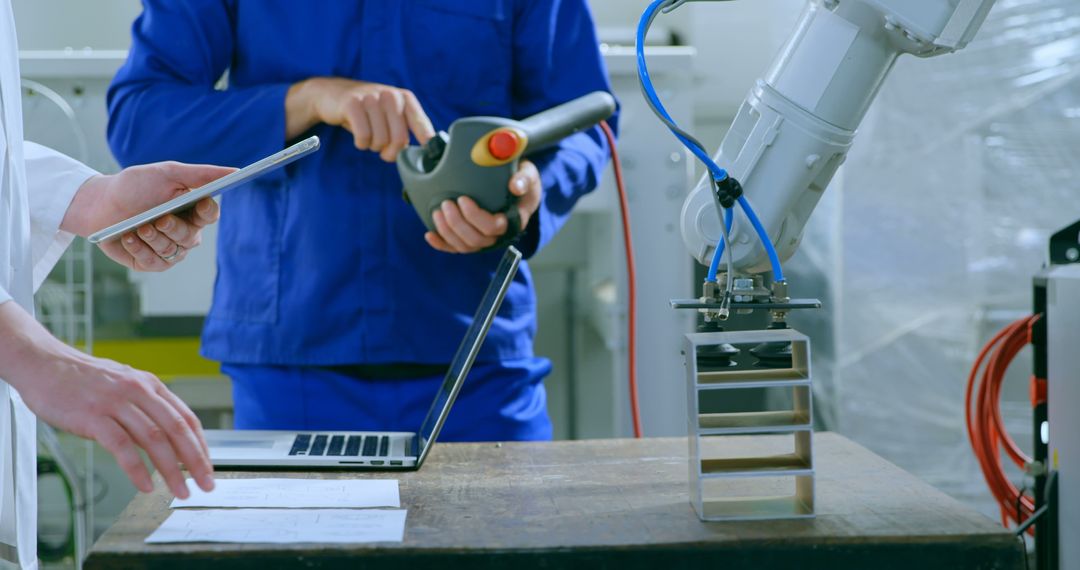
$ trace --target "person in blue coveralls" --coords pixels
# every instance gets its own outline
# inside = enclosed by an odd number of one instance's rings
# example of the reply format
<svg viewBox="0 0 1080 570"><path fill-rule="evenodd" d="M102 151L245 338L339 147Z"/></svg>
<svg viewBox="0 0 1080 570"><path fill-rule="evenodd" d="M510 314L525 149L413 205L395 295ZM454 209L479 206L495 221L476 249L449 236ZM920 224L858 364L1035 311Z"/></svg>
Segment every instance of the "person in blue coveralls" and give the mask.
<svg viewBox="0 0 1080 570"><path fill-rule="evenodd" d="M320 152L223 196L214 300L203 329L202 354L219 362L233 384L236 427L241 429L418 430L502 254L484 250L508 230L507 216L485 212L467 198L446 202L435 217L439 232L427 232L412 207L402 199L402 184L392 160L413 139L421 144L462 116L489 115L522 118L596 90L610 90L587 0L364 0L300 3L290 0L144 0L144 10L133 26L131 51L108 91L108 142L121 165L169 159L243 166L314 133L324 141ZM532 353L537 310L529 269L523 263L441 435L446 440L543 440L552 437L543 382L551 362ZM515 243L528 258L549 242L568 218L578 198L596 187L609 153L602 131L594 127L526 160L510 182L525 229Z"/></svg>

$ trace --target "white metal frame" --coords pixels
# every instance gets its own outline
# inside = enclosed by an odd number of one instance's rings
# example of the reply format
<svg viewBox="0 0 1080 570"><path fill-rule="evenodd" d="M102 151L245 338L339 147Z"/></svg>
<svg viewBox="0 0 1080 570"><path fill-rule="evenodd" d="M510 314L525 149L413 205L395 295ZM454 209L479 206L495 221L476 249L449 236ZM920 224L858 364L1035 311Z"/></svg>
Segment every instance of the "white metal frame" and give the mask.
<svg viewBox="0 0 1080 570"><path fill-rule="evenodd" d="M779 330L699 333L687 335L684 345L687 378L690 500L699 517L706 521L806 518L814 517L814 483L812 389L809 340L804 334L789 329ZM786 368L757 368L703 369L697 359L698 348L728 344L746 350L759 343L790 342L792 346L792 365ZM760 388L789 388L793 393L791 409L728 413L711 413L701 407L702 392L718 390L732 391ZM764 454L750 457L721 456L716 454L726 438L767 435L792 438L793 452ZM764 452L776 442L761 446Z"/></svg>

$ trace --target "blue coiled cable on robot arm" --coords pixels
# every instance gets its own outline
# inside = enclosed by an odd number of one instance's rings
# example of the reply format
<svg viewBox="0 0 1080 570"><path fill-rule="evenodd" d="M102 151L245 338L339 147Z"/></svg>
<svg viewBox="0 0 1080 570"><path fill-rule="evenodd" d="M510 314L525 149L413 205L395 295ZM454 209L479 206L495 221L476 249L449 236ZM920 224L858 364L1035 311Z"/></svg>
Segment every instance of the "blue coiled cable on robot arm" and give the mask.
<svg viewBox="0 0 1080 570"><path fill-rule="evenodd" d="M738 198L739 203L765 248L772 269L775 282L781 282L785 280L783 274L780 261L777 253L767 234L765 229L744 195Z"/></svg>
<svg viewBox="0 0 1080 570"><path fill-rule="evenodd" d="M679 0L653 0L642 15L638 25L636 37L636 55L639 80L644 97L652 110L684 146L704 164L714 184L729 177L727 171L715 163L698 140L677 125L664 107L654 89L648 70L644 52L645 39L648 30L658 13L663 7L675 5ZM769 258L774 280L779 282L784 280L782 268L777 254L771 240L750 204L742 195L738 202L754 229ZM721 237L717 244L710 266L707 279L714 282L725 247L725 238ZM735 212L727 208L724 217L725 234L729 233ZM729 267L731 263L732 256L729 251Z"/></svg>
<svg viewBox="0 0 1080 570"><path fill-rule="evenodd" d="M733 224L734 212L732 208L726 208L724 211L724 231L721 238L717 244L707 273L706 280L712 282L716 281L720 263L725 247L726 242L730 233ZM730 268L728 272L730 277L732 272ZM729 252L729 262L731 255Z"/></svg>

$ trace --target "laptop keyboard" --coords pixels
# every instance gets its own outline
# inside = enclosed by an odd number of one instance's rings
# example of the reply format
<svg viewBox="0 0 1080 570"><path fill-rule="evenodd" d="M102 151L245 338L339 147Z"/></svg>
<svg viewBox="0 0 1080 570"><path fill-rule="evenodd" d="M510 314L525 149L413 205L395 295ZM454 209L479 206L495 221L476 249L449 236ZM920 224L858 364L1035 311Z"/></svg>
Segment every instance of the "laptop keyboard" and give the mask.
<svg viewBox="0 0 1080 570"><path fill-rule="evenodd" d="M298 434L288 455L321 456L350 456L381 457L389 455L390 436L370 435L366 436L354 435L324 435Z"/></svg>

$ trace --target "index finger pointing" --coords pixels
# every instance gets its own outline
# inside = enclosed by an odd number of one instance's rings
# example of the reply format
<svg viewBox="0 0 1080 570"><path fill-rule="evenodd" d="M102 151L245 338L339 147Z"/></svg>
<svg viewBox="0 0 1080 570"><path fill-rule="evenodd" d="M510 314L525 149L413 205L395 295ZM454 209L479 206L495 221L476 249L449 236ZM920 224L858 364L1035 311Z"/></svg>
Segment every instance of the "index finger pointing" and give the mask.
<svg viewBox="0 0 1080 570"><path fill-rule="evenodd" d="M415 96L411 91L404 91L405 101L404 113L409 129L420 143L424 144L436 134L433 125Z"/></svg>

